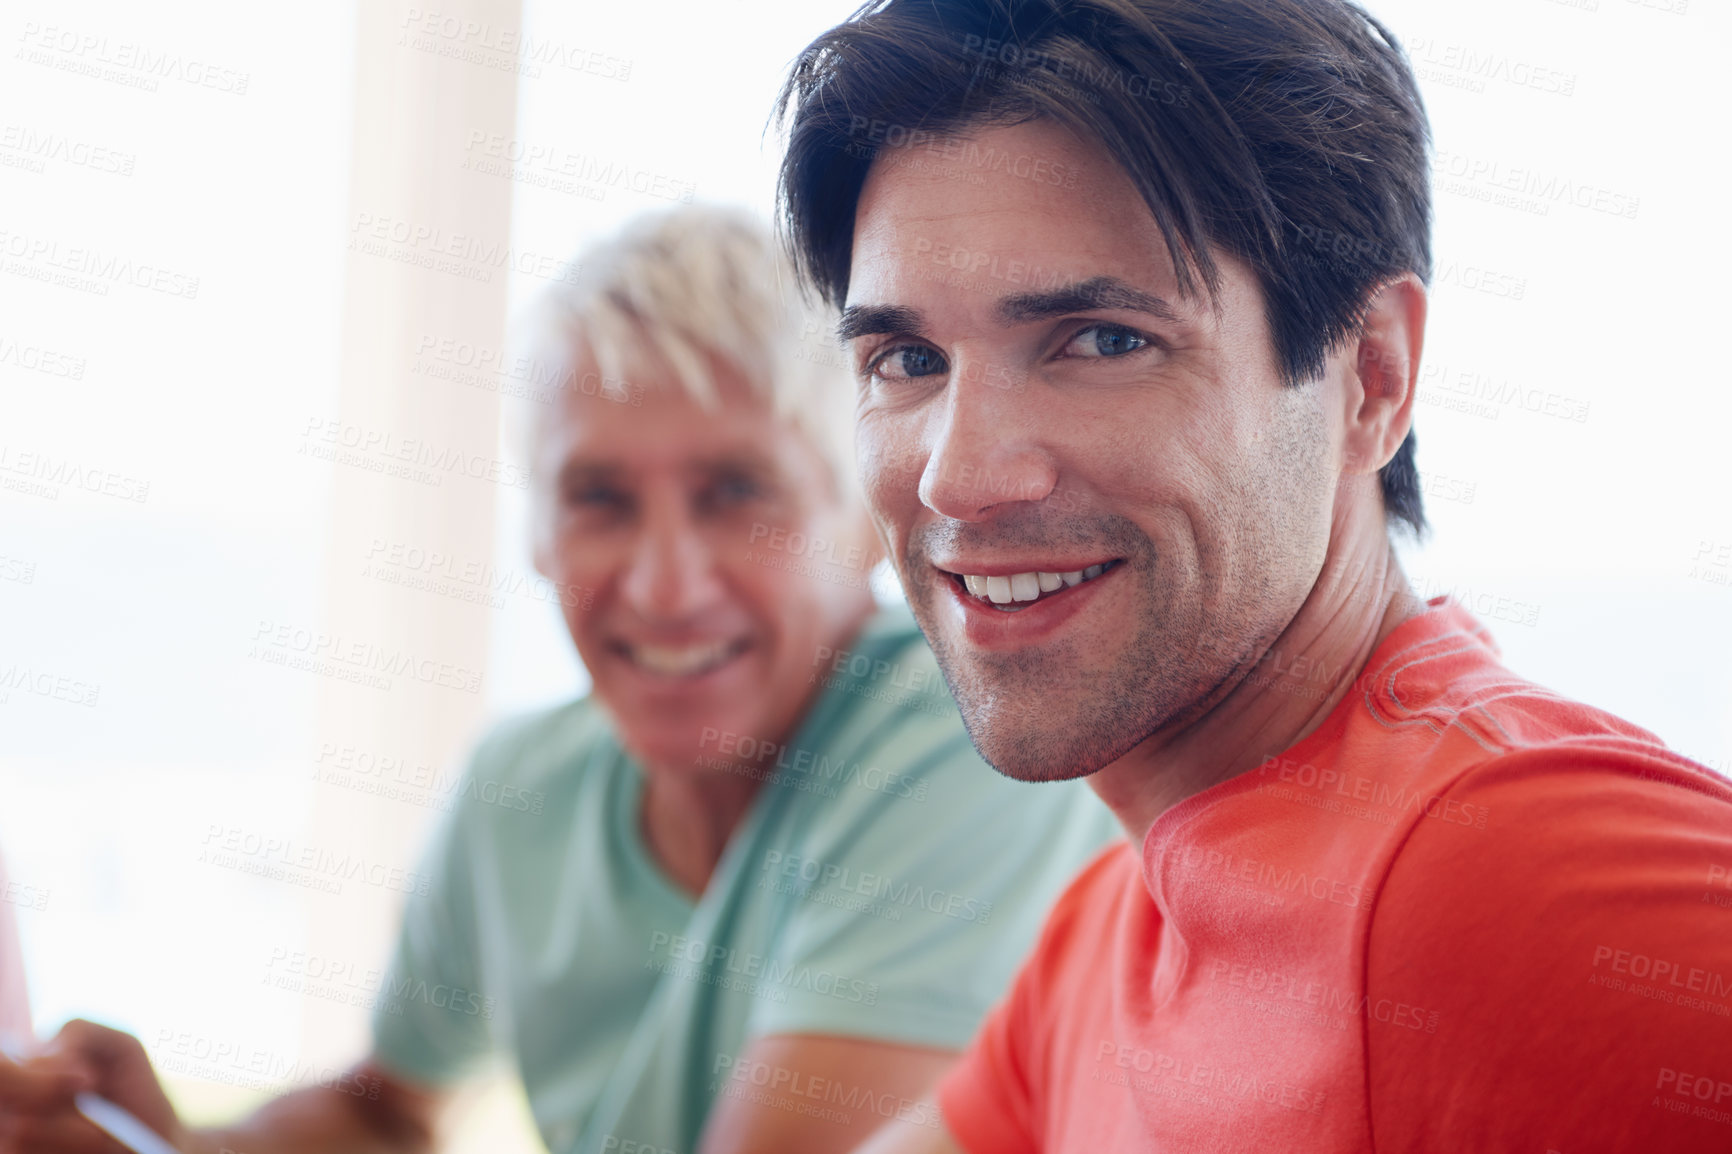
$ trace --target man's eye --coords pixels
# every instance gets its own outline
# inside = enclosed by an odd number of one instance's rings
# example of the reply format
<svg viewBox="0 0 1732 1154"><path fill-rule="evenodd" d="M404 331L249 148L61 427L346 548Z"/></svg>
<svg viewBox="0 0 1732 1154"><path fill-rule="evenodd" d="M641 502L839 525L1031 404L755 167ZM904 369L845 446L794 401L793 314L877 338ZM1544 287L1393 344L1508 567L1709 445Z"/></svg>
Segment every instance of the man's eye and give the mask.
<svg viewBox="0 0 1732 1154"><path fill-rule="evenodd" d="M756 481L748 476L722 477L706 487L700 496L700 505L711 508L727 508L747 503L759 496L761 491Z"/></svg>
<svg viewBox="0 0 1732 1154"><path fill-rule="evenodd" d="M1095 323L1075 334L1067 343L1062 351L1064 355L1088 358L1108 358L1121 356L1147 346L1151 341L1132 330L1119 326Z"/></svg>
<svg viewBox="0 0 1732 1154"><path fill-rule="evenodd" d="M568 505L579 508L612 509L625 507L630 499L623 491L605 486L578 486L567 490L565 499Z"/></svg>
<svg viewBox="0 0 1732 1154"><path fill-rule="evenodd" d="M875 360L869 370L870 374L884 380L910 379L940 374L948 371L948 364L936 350L924 345L906 345L890 349Z"/></svg>

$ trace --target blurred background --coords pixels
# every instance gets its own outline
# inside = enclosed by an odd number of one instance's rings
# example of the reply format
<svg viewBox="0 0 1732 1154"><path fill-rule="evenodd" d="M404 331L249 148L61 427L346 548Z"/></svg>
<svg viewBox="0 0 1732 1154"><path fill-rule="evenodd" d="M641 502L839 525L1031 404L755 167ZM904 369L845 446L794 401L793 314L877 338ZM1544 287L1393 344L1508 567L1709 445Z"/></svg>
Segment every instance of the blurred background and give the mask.
<svg viewBox="0 0 1732 1154"><path fill-rule="evenodd" d="M645 0L627 5L532 0L320 3L246 11L217 3L20 0L0 23L0 827L39 1033L82 1015L136 1032L192 1118L217 1118L355 1060L366 1046L369 974L381 967L427 824L450 805L465 749L491 719L574 696L586 687L550 590L527 559L523 478L502 435L501 410L536 390L538 366L512 358L513 319L563 274L564 258L636 213L693 198L768 212L779 143L767 113L790 58L855 5L837 0ZM1732 767L1732 382L1718 352L1730 299L1723 71L1732 12L1707 0L1379 0L1371 5L1413 56L1436 132L1436 279L1416 421L1433 537L1406 557L1420 594L1453 593L1493 628L1515 670L1623 715L1724 774ZM459 1149L537 1148L506 1072L467 1107Z"/></svg>

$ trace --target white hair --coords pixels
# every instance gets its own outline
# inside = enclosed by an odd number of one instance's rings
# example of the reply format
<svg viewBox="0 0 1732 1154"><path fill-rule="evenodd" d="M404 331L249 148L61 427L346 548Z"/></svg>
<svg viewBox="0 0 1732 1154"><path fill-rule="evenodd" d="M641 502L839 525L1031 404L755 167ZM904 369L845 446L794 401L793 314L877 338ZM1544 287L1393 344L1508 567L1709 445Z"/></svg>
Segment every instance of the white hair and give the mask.
<svg viewBox="0 0 1732 1154"><path fill-rule="evenodd" d="M668 375L696 402L713 410L721 404L712 365L717 359L735 370L776 415L806 436L832 471L839 499L858 496L852 437L853 380L834 337L834 312L808 303L792 270L765 226L743 211L696 204L639 216L616 234L581 251L567 276L543 299L535 325L541 340L557 342L549 355L568 367L582 349L594 359L601 380L574 381L569 367L559 377L565 385L625 403L642 400L641 374ZM528 411L545 410L545 404L530 404Z"/></svg>

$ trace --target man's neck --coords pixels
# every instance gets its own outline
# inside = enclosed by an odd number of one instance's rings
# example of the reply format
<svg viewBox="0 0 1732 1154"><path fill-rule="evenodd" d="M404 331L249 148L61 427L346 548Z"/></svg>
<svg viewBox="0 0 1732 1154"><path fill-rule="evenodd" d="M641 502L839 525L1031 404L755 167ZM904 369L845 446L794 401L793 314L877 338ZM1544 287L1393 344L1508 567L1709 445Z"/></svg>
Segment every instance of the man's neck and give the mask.
<svg viewBox="0 0 1732 1154"><path fill-rule="evenodd" d="M647 772L639 826L651 856L683 891L695 897L704 891L735 827L743 818L762 783L760 776L740 774L688 774Z"/></svg>
<svg viewBox="0 0 1732 1154"><path fill-rule="evenodd" d="M1398 626L1425 608L1413 595L1386 536L1380 532L1374 540L1352 533L1336 536L1317 583L1295 617L1258 662L1238 672L1236 681L1202 714L1156 734L1088 779L1138 847L1159 815L1189 797L1250 770L1298 742L1322 724L1354 684L1378 645ZM1344 535L1347 541L1359 536L1358 548L1334 548Z"/></svg>
<svg viewBox="0 0 1732 1154"><path fill-rule="evenodd" d="M743 820L764 779L761 763L742 756L733 769L692 773L685 767L644 765L646 781L639 821L646 848L668 876L690 895L700 895L706 887L737 825ZM831 653L849 649L877 608L868 590L825 640ZM824 689L817 679L812 679L786 729L770 742L778 747L790 741Z"/></svg>

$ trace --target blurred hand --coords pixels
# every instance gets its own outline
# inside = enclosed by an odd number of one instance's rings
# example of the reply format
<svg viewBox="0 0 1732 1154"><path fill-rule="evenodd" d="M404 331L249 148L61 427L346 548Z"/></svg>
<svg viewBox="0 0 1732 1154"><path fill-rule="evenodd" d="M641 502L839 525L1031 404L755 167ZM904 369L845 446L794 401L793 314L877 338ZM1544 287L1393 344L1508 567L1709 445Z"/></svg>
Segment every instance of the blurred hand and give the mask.
<svg viewBox="0 0 1732 1154"><path fill-rule="evenodd" d="M0 1154L124 1154L125 1148L77 1111L73 1096L89 1090L125 1108L179 1149L189 1149L187 1135L156 1078L143 1047L133 1036L82 1020L72 1020L38 1054L19 1063L0 1059Z"/></svg>

